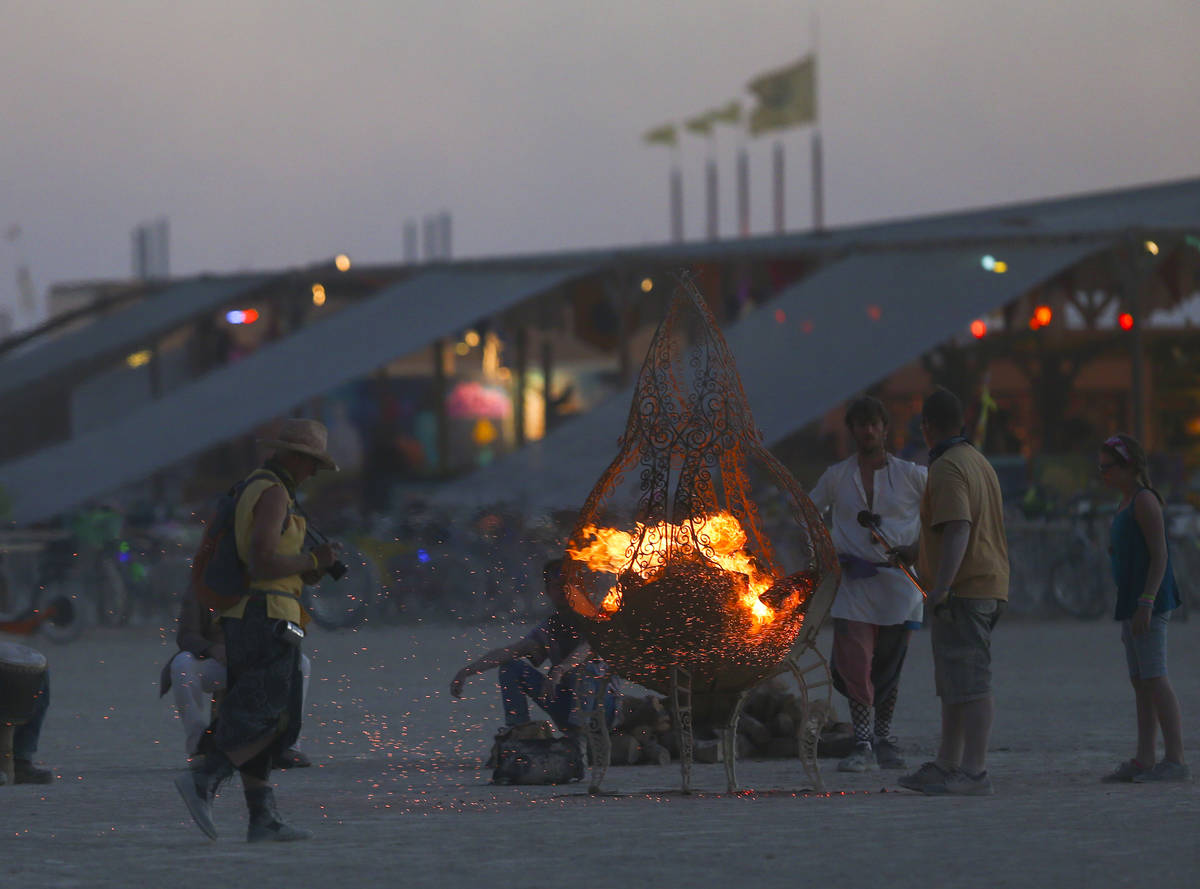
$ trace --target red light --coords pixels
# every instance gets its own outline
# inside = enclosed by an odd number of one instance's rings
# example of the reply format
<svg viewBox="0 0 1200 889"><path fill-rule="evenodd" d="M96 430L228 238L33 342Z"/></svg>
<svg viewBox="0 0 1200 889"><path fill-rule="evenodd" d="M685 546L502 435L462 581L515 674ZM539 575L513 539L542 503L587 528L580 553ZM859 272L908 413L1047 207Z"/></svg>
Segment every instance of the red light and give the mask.
<svg viewBox="0 0 1200 889"><path fill-rule="evenodd" d="M783 309L776 309L774 316L777 323L781 324L785 323L786 319L786 314Z"/></svg>
<svg viewBox="0 0 1200 889"><path fill-rule="evenodd" d="M981 319L977 319L970 324L970 333L977 339L981 339L986 335L987 329L985 322Z"/></svg>
<svg viewBox="0 0 1200 889"><path fill-rule="evenodd" d="M253 324L259 319L259 312L255 309L252 308L245 310L242 323L247 324Z"/></svg>
<svg viewBox="0 0 1200 889"><path fill-rule="evenodd" d="M1052 309L1046 305L1038 305L1034 312L1034 317L1038 323L1038 327L1048 325L1051 321L1053 317Z"/></svg>
<svg viewBox="0 0 1200 889"><path fill-rule="evenodd" d="M1128 312L1119 314L1117 321L1121 329L1127 331L1132 329L1134 325L1134 320L1132 315Z"/></svg>
<svg viewBox="0 0 1200 889"><path fill-rule="evenodd" d="M1030 330L1036 331L1041 326L1038 320L1035 316L1031 316L1028 323Z"/></svg>
<svg viewBox="0 0 1200 889"><path fill-rule="evenodd" d="M877 305L871 305L867 307L867 316L873 321L879 321L882 314L881 308Z"/></svg>
<svg viewBox="0 0 1200 889"><path fill-rule="evenodd" d="M810 320L804 320L801 325L801 329L804 334L811 334L814 329L814 323Z"/></svg>

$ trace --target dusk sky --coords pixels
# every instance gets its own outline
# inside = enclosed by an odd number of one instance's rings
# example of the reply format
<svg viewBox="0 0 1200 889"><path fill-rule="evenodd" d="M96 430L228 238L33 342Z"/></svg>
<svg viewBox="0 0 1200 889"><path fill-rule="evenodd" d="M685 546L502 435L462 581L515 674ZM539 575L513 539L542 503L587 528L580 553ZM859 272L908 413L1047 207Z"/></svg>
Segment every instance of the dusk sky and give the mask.
<svg viewBox="0 0 1200 889"><path fill-rule="evenodd" d="M0 305L13 303L17 262L27 261L39 294L55 281L128 276L132 226L162 214L170 218L173 274L286 267L347 252L359 263L401 260L403 223L443 209L453 212L455 256L509 254L666 240L669 149L641 144L644 130L737 98L752 106L744 87L752 76L795 60L813 48L812 10L819 12L819 125L825 145L827 223L833 225L1103 189L1200 175L1200 4L1193 0L1078 0L897 0L822 2L687 0L573 0L270 2L266 0L0 2L0 233L20 224L17 241L0 240ZM809 218L808 129L786 131L789 227L806 228ZM687 237L703 232L702 168L709 147L701 137L683 137ZM754 231L769 228L769 136L750 141ZM725 127L716 140L725 235L734 229L733 155L742 137Z"/></svg>

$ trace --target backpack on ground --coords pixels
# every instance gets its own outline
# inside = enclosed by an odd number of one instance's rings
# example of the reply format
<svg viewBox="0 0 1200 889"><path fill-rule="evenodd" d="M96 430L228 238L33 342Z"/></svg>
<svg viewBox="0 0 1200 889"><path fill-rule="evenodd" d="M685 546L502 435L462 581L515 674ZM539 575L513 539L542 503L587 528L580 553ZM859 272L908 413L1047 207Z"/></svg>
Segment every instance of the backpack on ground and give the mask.
<svg viewBox="0 0 1200 889"><path fill-rule="evenodd" d="M235 526L238 501L245 488L252 482L264 478L276 478L271 472L258 471L231 487L226 494L219 498L192 562L191 581L194 593L200 605L220 612L235 606L249 591L249 576L238 552Z"/></svg>
<svg viewBox="0 0 1200 889"><path fill-rule="evenodd" d="M497 736L489 764L495 764L491 783L503 785L539 785L569 783L583 779L585 768L583 752L575 739L568 737L555 737L552 723L530 723L503 731Z"/></svg>

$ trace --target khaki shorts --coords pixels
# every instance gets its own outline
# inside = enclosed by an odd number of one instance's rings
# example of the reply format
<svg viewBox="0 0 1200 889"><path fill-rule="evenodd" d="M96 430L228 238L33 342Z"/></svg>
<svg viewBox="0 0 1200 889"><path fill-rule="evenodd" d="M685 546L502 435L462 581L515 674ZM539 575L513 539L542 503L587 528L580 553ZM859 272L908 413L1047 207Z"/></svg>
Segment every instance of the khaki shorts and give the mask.
<svg viewBox="0 0 1200 889"><path fill-rule="evenodd" d="M947 704L962 704L991 696L991 634L1007 603L996 599L963 599L952 595L930 620L936 694Z"/></svg>

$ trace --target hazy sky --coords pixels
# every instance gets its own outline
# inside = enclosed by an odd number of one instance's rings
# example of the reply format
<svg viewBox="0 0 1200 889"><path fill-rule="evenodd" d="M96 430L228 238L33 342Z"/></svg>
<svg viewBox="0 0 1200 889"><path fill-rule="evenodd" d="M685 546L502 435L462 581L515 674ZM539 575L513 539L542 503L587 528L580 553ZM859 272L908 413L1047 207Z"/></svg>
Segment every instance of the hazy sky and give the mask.
<svg viewBox="0 0 1200 889"><path fill-rule="evenodd" d="M751 76L797 59L813 46L811 9L819 10L819 108L825 148L827 221L832 225L1200 175L1200 3L1195 0L841 0L808 4L794 0L498 0L491 2L193 0L0 0L0 232L18 222L24 231L15 245L0 240L0 301L11 302L18 254L29 263L39 293L55 281L129 274L131 227L158 214L171 218L173 273L280 267L346 252L363 262L401 259L403 222L446 208L454 212L456 256L498 254L666 240L668 149L640 144L645 129L741 96ZM789 225L808 225L808 130L783 134L789 155ZM704 139L688 136L683 142L687 234L702 233ZM769 227L769 138L750 143L754 229ZM725 233L734 229L733 156L740 138L727 128L717 140Z"/></svg>

